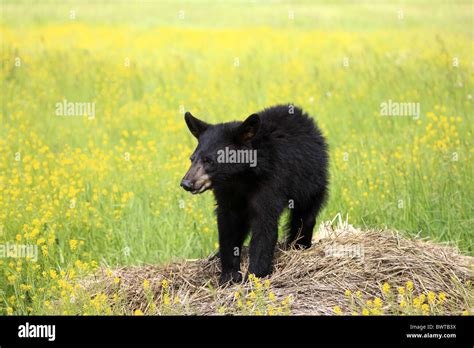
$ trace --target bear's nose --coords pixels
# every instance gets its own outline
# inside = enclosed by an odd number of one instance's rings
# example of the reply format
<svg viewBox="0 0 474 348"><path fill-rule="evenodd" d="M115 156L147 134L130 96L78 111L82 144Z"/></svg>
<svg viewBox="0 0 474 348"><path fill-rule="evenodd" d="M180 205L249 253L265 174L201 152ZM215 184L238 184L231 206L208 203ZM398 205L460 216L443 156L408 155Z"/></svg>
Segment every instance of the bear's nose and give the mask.
<svg viewBox="0 0 474 348"><path fill-rule="evenodd" d="M183 179L181 183L181 185L184 189L188 191L192 190L193 185L192 184L190 180Z"/></svg>

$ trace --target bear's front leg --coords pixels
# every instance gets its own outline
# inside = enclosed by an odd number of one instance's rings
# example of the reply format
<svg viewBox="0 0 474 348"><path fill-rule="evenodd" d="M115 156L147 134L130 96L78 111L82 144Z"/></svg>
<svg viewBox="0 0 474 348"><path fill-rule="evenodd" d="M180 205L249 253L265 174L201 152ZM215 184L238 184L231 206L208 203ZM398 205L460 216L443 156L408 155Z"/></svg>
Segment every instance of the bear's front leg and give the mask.
<svg viewBox="0 0 474 348"><path fill-rule="evenodd" d="M219 253L222 271L219 282L220 285L230 282L239 282L242 280L242 276L240 272L240 262L242 246L249 229L247 219L241 212L229 209L218 208L217 213L217 217L219 237Z"/></svg>
<svg viewBox="0 0 474 348"><path fill-rule="evenodd" d="M272 264L274 252L278 237L278 220L264 221L259 220L251 226L252 234L249 251L249 264L248 273L253 274L258 277L263 277L269 275L272 270Z"/></svg>

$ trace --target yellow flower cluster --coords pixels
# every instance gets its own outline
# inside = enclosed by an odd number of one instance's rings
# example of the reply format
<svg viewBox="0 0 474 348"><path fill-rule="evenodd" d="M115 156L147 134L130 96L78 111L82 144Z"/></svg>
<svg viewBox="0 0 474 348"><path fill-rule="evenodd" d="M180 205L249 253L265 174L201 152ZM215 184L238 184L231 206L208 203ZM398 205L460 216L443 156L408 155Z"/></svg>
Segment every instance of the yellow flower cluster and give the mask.
<svg viewBox="0 0 474 348"><path fill-rule="evenodd" d="M261 279L250 274L248 278L250 280L247 288L239 287L237 291L234 292L232 305L228 307L222 306L220 307L218 312L222 314L245 315L267 315L271 316L276 315L289 315L291 312L291 306L292 298L290 295L286 296L283 300L279 300L273 290L269 279L267 279L262 283Z"/></svg>
<svg viewBox="0 0 474 348"><path fill-rule="evenodd" d="M345 290L344 294L348 301L347 309L349 314L356 315L439 315L444 313L447 299L446 293L442 292L436 293L432 291L423 292L416 296L414 295L415 287L413 281L407 281L404 286L398 286L396 291L392 291L392 286L388 283L383 284L380 292L383 298L376 296L365 300L360 290L356 291L355 297L350 290ZM342 315L346 314L340 306L335 306L332 311L338 315ZM468 315L470 310L464 309L458 309L460 314Z"/></svg>

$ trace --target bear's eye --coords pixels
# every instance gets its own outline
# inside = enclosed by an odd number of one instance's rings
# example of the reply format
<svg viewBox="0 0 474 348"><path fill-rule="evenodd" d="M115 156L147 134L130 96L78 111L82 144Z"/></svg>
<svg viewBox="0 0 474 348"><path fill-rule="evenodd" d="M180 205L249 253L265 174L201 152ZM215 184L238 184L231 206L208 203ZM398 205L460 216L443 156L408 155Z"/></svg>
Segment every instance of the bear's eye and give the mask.
<svg viewBox="0 0 474 348"><path fill-rule="evenodd" d="M204 157L202 160L204 164L212 164L213 162L213 160L209 157Z"/></svg>

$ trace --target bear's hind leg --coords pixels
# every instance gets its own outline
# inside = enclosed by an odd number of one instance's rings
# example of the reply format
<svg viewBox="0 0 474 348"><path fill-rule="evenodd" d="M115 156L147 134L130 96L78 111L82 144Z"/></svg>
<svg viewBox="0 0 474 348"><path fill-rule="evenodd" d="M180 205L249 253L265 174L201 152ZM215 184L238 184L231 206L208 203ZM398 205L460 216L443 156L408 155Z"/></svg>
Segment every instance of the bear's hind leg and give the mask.
<svg viewBox="0 0 474 348"><path fill-rule="evenodd" d="M324 196L319 196L308 205L300 208L296 207L290 211L290 216L287 240L286 244L288 248L294 247L307 249L306 248L310 248L312 239L314 227L316 222L316 218L324 202Z"/></svg>

